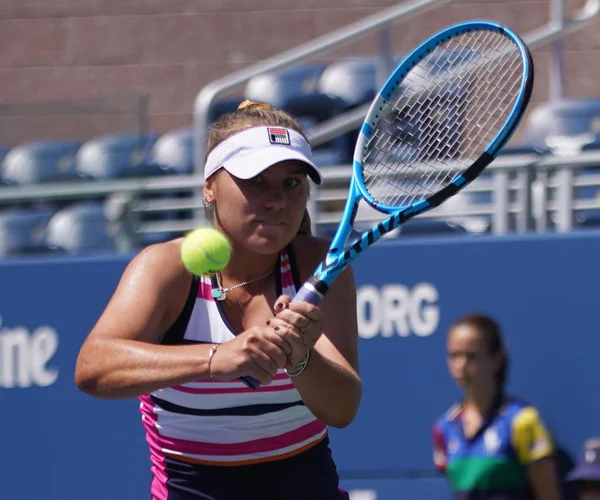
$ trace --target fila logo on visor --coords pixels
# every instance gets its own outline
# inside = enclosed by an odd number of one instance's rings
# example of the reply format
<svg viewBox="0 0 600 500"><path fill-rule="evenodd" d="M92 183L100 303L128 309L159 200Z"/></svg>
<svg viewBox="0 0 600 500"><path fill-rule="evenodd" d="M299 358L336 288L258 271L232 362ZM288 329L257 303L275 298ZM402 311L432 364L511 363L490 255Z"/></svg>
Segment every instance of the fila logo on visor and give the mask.
<svg viewBox="0 0 600 500"><path fill-rule="evenodd" d="M281 128L276 128L268 127L267 130L268 130L269 140L271 144L291 145L290 139L288 130Z"/></svg>

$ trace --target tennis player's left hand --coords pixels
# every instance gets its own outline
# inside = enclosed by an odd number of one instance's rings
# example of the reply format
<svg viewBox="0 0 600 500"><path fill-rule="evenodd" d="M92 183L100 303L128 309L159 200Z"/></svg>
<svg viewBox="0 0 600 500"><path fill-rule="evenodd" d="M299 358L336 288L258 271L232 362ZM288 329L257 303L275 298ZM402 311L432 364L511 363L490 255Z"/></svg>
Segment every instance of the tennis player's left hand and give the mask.
<svg viewBox="0 0 600 500"><path fill-rule="evenodd" d="M282 295L276 300L274 309L275 313L275 317L269 321L270 326L292 346L292 354L288 356L289 364L289 368L296 366L302 360L305 355L315 344L322 334L321 312L318 307L307 302L292 302L290 296Z"/></svg>

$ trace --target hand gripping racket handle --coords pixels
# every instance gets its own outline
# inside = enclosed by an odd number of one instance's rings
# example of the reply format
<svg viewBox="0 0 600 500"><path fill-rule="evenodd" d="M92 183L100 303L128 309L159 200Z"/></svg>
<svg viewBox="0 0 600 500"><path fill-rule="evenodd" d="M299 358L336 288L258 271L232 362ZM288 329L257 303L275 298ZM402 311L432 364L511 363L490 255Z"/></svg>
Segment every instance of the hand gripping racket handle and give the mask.
<svg viewBox="0 0 600 500"><path fill-rule="evenodd" d="M313 276L301 287L292 300L292 302L297 302L302 301L310 303L314 305L318 305L328 291L329 286L324 282ZM244 376L239 379L250 388L256 389L260 386L260 382L253 377L249 376Z"/></svg>

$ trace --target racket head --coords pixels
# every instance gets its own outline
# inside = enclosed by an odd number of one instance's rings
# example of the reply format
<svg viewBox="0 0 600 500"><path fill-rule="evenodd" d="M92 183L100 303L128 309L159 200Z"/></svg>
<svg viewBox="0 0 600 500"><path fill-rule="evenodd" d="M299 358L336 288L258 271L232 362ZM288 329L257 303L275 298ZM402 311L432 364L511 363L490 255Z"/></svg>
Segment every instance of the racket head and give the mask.
<svg viewBox="0 0 600 500"><path fill-rule="evenodd" d="M533 85L533 61L526 45L517 34L502 25L486 21L473 21L449 27L426 41L409 54L390 76L371 105L360 131L354 152L353 177L361 197L374 208L388 214L403 214L396 220L397 226L409 217L438 205L474 180L497 155L515 131L529 102Z"/></svg>

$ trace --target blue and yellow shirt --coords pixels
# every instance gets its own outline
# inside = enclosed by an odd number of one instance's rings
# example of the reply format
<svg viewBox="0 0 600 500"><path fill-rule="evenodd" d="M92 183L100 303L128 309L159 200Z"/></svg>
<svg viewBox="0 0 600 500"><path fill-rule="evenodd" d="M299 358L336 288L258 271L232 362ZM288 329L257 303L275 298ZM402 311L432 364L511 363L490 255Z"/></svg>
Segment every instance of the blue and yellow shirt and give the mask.
<svg viewBox="0 0 600 500"><path fill-rule="evenodd" d="M459 500L529 500L533 498L530 491L526 468L531 464L554 453L554 445L535 408L516 400L508 399L491 412L475 435L469 439L465 437L461 418L462 405L455 405L441 418L434 424L434 462L437 468L447 474L453 493L453 498Z"/></svg>

